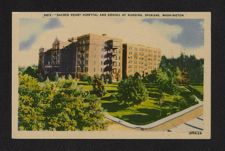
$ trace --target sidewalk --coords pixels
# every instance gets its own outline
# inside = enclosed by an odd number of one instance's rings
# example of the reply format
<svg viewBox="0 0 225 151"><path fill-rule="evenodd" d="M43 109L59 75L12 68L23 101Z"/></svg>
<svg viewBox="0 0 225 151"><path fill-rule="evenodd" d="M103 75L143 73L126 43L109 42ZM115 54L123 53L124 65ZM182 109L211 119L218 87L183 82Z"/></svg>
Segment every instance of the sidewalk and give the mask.
<svg viewBox="0 0 225 151"><path fill-rule="evenodd" d="M192 120L202 116L203 112L203 107L201 106L198 108L197 108L194 110L183 115L176 118L165 123L155 127L151 129L148 130L155 131L179 131L178 127L186 123L187 123ZM181 130L189 131L190 130L190 126L188 126L186 125L182 130L180 127L180 131ZM203 123L203 119L201 122ZM185 129L186 128L188 129ZM192 132L192 129L191 130Z"/></svg>
<svg viewBox="0 0 225 151"><path fill-rule="evenodd" d="M202 130L203 126L203 117L202 119L203 108L204 107L200 106L199 107L189 112L163 123L151 128L147 128L143 130L148 131L185 131L183 130L190 131L188 130L192 131L198 129L198 130ZM123 125L114 121L108 120L110 121L110 125L108 126L107 131L115 131L119 130L132 131L139 131L144 129L131 128Z"/></svg>

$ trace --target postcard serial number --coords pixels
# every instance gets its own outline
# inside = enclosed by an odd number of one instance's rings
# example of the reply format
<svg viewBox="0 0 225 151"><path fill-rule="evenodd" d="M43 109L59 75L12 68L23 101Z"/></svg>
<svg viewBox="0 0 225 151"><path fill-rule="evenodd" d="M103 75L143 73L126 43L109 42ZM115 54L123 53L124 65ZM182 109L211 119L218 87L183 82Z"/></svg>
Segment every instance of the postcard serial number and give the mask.
<svg viewBox="0 0 225 151"><path fill-rule="evenodd" d="M200 131L192 131L188 133L191 135L201 135L203 133Z"/></svg>

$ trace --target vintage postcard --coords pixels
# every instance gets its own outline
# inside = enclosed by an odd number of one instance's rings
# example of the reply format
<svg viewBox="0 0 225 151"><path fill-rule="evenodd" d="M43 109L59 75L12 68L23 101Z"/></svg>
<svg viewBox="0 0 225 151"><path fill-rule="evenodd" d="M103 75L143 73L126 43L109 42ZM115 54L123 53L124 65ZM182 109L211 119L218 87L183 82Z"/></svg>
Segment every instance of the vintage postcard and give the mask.
<svg viewBox="0 0 225 151"><path fill-rule="evenodd" d="M12 138L17 139L23 138L54 139L81 139L192 139L211 139L211 12L205 12L12 12Z"/></svg>

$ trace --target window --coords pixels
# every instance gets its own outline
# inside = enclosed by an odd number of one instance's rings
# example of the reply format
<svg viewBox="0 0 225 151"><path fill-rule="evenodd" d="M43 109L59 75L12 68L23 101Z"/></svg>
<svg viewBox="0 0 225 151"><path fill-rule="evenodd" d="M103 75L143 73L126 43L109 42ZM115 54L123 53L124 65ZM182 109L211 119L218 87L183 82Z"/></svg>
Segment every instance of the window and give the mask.
<svg viewBox="0 0 225 151"><path fill-rule="evenodd" d="M116 73L116 69L113 69L113 73Z"/></svg>
<svg viewBox="0 0 225 151"><path fill-rule="evenodd" d="M117 60L117 56L113 56L113 59Z"/></svg>
<svg viewBox="0 0 225 151"><path fill-rule="evenodd" d="M80 72L80 67L77 67L77 71Z"/></svg>
<svg viewBox="0 0 225 151"><path fill-rule="evenodd" d="M117 50L113 50L113 53L117 53Z"/></svg>
<svg viewBox="0 0 225 151"><path fill-rule="evenodd" d="M85 67L85 72L88 72L88 67Z"/></svg>

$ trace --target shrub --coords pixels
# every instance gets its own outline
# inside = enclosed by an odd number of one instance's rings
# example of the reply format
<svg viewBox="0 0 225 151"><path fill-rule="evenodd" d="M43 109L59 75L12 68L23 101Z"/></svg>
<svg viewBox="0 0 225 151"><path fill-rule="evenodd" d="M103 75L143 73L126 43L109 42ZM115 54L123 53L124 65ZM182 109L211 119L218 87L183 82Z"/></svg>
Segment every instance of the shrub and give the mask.
<svg viewBox="0 0 225 151"><path fill-rule="evenodd" d="M202 100L203 98L203 94L197 90L195 89L190 85L188 85L187 88L195 95Z"/></svg>
<svg viewBox="0 0 225 151"><path fill-rule="evenodd" d="M18 116L19 120L18 124L19 130L63 130L61 131L70 130L99 130L104 129L106 125L102 111L101 105L98 99L94 96L82 91L77 88L77 82L72 79L60 79L56 82L51 82L47 81L40 83L34 78L26 74L27 75L19 75L19 111Z"/></svg>
<svg viewBox="0 0 225 151"><path fill-rule="evenodd" d="M80 76L80 80L83 81L88 81L89 76L87 74L83 74Z"/></svg>
<svg viewBox="0 0 225 151"><path fill-rule="evenodd" d="M64 89L63 89L59 91L58 91L54 97L46 113L48 118L48 122L47 126L51 129L62 130L97 130L104 129L105 127L104 117L102 113L102 109L99 100L95 97L89 94L85 96L80 92L76 90L69 91Z"/></svg>
<svg viewBox="0 0 225 151"><path fill-rule="evenodd" d="M193 105L198 103L198 101L197 101L195 96L193 95L192 95L187 98L187 102L189 105Z"/></svg>
<svg viewBox="0 0 225 151"><path fill-rule="evenodd" d="M80 76L80 80L85 82L89 82L87 83L90 84L92 83L92 79L91 76L86 75L88 74L83 74Z"/></svg>
<svg viewBox="0 0 225 151"><path fill-rule="evenodd" d="M41 88L37 80L38 79L36 79L32 77L27 74L23 75L20 75L19 78L19 106L18 115L19 125L18 125L20 130L40 130L44 129L45 125L45 121L44 123L45 118L43 115L43 110L44 106L42 106L42 101L48 98L42 98L45 96L40 95L41 93Z"/></svg>
<svg viewBox="0 0 225 151"><path fill-rule="evenodd" d="M24 70L22 74L24 74L22 75L26 74L35 78L38 78L38 71L36 67L34 66L30 66L28 67Z"/></svg>
<svg viewBox="0 0 225 151"><path fill-rule="evenodd" d="M57 72L50 72L48 75L49 80L52 81L56 81L60 78L59 77Z"/></svg>
<svg viewBox="0 0 225 151"><path fill-rule="evenodd" d="M106 74L105 77L105 83L113 84L112 83L112 75L108 74Z"/></svg>
<svg viewBox="0 0 225 151"><path fill-rule="evenodd" d="M20 75L23 74L26 69L27 68L23 67L20 66L18 70L18 71Z"/></svg>
<svg viewBox="0 0 225 151"><path fill-rule="evenodd" d="M92 84L92 80L91 76L88 76L87 82L89 83L87 84Z"/></svg>
<svg viewBox="0 0 225 151"><path fill-rule="evenodd" d="M139 76L138 75L136 76L131 76L127 78L129 79L123 80L118 84L118 96L119 100L126 104L130 105L134 104L138 104L146 100L148 96L147 89L146 89L144 84L141 80Z"/></svg>
<svg viewBox="0 0 225 151"><path fill-rule="evenodd" d="M92 82L93 90L91 91L99 97L103 96L106 92L104 86L103 82L101 80L98 76L95 75Z"/></svg>

